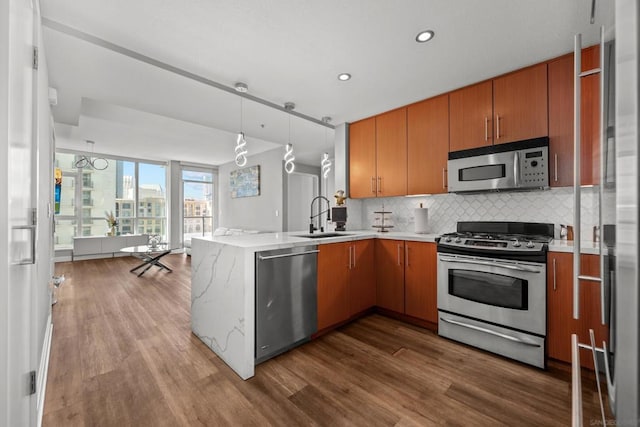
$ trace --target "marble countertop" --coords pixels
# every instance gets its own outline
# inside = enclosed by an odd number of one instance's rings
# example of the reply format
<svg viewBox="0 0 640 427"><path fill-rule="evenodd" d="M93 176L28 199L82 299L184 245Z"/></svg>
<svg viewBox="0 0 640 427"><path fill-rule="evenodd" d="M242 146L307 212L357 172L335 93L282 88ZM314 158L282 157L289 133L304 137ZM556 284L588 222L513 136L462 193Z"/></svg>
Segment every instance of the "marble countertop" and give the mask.
<svg viewBox="0 0 640 427"><path fill-rule="evenodd" d="M375 238L435 242L435 238L439 236L438 234L421 234L405 232L390 232L382 233L373 231L361 230L352 231L339 232L340 236L321 238L309 238L303 236L308 234L308 231L251 234L246 234L230 236L200 237L193 237L196 239L226 244L232 246L258 251L300 246L334 243ZM328 234L315 232L315 235Z"/></svg>
<svg viewBox="0 0 640 427"><path fill-rule="evenodd" d="M247 234L228 236L202 237L193 238L220 243L253 251L260 251L300 246L325 244L376 238L381 239L408 240L412 241L433 242L440 234L420 234L409 232L387 232L383 233L366 230L357 230L353 231L339 232L340 236L321 238L313 238L303 237L308 234L308 231ZM573 241L561 240L556 239L549 242L549 251L556 252L573 252ZM599 242L582 241L581 254L599 254ZM315 235L327 234L315 232Z"/></svg>
<svg viewBox="0 0 640 427"><path fill-rule="evenodd" d="M573 252L574 245L574 241L571 241L555 239L549 243L549 251L554 252ZM581 243L581 254L589 254L598 255L600 252L599 242L586 241L582 240Z"/></svg>

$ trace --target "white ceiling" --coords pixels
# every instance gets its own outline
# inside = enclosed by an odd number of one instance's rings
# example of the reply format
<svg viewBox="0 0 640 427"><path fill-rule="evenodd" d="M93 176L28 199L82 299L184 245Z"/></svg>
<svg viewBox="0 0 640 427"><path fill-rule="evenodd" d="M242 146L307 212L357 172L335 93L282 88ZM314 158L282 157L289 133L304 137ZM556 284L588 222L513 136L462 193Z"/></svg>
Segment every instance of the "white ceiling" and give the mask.
<svg viewBox="0 0 640 427"><path fill-rule="evenodd" d="M162 2L151 0L45 0L42 9L43 17L230 87L238 80L249 84L250 94L281 105L288 101L296 102L296 111L317 118L332 116L335 124L353 121L572 51L574 33L584 32L584 45L597 43L598 24L613 25L613 3L609 0L597 1L596 25L589 25L591 0L397 0L314 0L166 0ZM218 165L232 160L236 133L240 127L240 97L144 63L45 26L44 37L51 86L58 90L58 105L53 108L59 147L85 149L84 139L96 140L95 152L159 160L177 160ZM252 154L292 142L299 162L317 164L322 152L332 150L333 132L319 125L245 99L243 106L243 125ZM436 38L424 45L414 42L415 35L422 29L434 29ZM343 71L353 74L352 80L340 83L335 76Z"/></svg>

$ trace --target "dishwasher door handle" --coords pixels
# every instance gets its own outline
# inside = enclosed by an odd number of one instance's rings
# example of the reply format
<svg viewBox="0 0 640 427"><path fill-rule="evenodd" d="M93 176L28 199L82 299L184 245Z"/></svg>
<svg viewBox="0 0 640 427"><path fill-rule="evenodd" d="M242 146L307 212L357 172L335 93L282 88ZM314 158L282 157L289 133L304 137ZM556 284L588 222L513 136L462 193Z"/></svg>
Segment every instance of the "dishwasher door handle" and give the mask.
<svg viewBox="0 0 640 427"><path fill-rule="evenodd" d="M258 256L258 259L262 261L263 260L267 260L272 259L289 257L305 255L310 254L319 253L319 250L314 250L310 251L307 251L303 252L286 254L267 256Z"/></svg>

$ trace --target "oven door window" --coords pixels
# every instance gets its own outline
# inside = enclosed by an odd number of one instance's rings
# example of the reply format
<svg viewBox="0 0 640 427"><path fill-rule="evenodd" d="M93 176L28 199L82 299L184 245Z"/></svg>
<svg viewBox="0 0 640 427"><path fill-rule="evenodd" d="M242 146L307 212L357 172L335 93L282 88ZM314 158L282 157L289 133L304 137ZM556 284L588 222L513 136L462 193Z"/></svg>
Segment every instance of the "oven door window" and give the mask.
<svg viewBox="0 0 640 427"><path fill-rule="evenodd" d="M528 310L528 280L515 277L484 272L450 269L449 272L449 294L468 300L484 304L500 307L521 310Z"/></svg>

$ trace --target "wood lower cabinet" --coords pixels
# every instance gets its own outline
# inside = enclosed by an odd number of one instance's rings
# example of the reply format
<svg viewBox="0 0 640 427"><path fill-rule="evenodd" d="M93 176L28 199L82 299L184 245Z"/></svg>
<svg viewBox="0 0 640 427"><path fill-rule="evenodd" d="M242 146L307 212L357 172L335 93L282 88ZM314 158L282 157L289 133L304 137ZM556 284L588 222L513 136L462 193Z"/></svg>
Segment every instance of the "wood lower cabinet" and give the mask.
<svg viewBox="0 0 640 427"><path fill-rule="evenodd" d="M589 329L594 329L597 347L602 347L603 340L608 342L607 326L601 324L600 313L600 284L595 282L581 281L580 288L580 320L573 319L573 255L569 253L562 253L550 252L548 256L547 271L547 353L548 357L566 362L571 364L571 334L577 333L581 343L590 344ZM582 274L599 276L599 257L595 255L581 255ZM581 350L581 365L593 369L593 362L591 353L585 350Z"/></svg>
<svg viewBox="0 0 640 427"><path fill-rule="evenodd" d="M408 163L407 167L408 187L408 194L435 194L447 192L446 173L449 148L449 95L445 94L409 106L407 110L407 153Z"/></svg>
<svg viewBox="0 0 640 427"><path fill-rule="evenodd" d="M436 243L378 239L376 243L376 248L377 306L382 308L437 324L437 264Z"/></svg>
<svg viewBox="0 0 640 427"><path fill-rule="evenodd" d="M354 316L376 305L375 255L375 245L373 239L349 242L351 254L350 253L351 266L349 284L349 315Z"/></svg>
<svg viewBox="0 0 640 427"><path fill-rule="evenodd" d="M574 59L573 54L567 54L548 63L549 106L549 126L550 186L555 187L569 186L573 185L574 122ZM600 139L599 130L600 101L599 96L599 74L594 74L581 79L581 185L588 185L597 184L599 179L599 160L600 152L599 143ZM597 67L599 62L599 46L583 49L582 58L582 70L584 71Z"/></svg>
<svg viewBox="0 0 640 427"><path fill-rule="evenodd" d="M404 313L405 272L404 263L404 241L398 240L376 239L375 244L375 258L376 286L377 292L376 305L382 308L400 313Z"/></svg>
<svg viewBox="0 0 640 427"><path fill-rule="evenodd" d="M374 257L375 251L373 239L319 245L317 291L318 317L318 331L322 330L346 321L368 309L374 307L376 303L376 285L374 273Z"/></svg>
<svg viewBox="0 0 640 427"><path fill-rule="evenodd" d="M437 252L435 243L405 241L405 314L437 324Z"/></svg>
<svg viewBox="0 0 640 427"><path fill-rule="evenodd" d="M349 303L349 278L350 274L349 253L350 242L319 245L318 263L317 268L318 273L317 278L317 297L318 331L322 330L326 328L347 320L350 314Z"/></svg>

